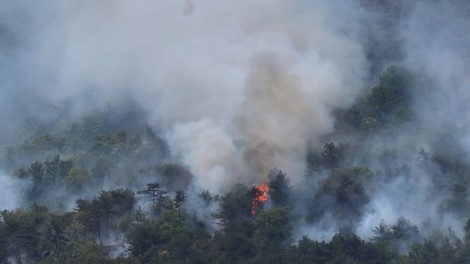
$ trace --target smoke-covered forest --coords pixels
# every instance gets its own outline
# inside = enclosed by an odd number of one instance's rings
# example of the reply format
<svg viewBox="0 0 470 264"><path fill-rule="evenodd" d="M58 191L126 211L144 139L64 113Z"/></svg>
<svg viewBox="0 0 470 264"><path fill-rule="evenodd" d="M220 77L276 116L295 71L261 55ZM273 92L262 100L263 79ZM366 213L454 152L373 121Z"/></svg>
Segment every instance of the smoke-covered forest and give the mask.
<svg viewBox="0 0 470 264"><path fill-rule="evenodd" d="M470 122L470 1L461 0L240 0L232 2L216 0L136 0L68 1L0 0L0 263L290 263L470 263Z"/></svg>

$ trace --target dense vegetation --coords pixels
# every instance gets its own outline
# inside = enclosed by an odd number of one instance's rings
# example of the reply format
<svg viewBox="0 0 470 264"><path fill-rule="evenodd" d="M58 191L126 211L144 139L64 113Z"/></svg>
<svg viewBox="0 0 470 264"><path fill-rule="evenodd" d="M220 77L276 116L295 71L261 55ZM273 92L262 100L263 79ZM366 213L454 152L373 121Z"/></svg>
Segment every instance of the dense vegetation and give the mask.
<svg viewBox="0 0 470 264"><path fill-rule="evenodd" d="M5 211L1 212L0 239L1 247L0 256L3 263L13 260L22 263L36 262L41 263L465 263L469 262L470 236L470 220L464 228L465 237L461 240L452 233L436 235L431 239L422 240L419 235L419 230L408 221L402 218L392 225L382 224L374 229L375 235L367 242L346 229L342 230L327 241L316 241L305 236L295 243L291 239L292 226L297 222L290 212L292 206L287 202L288 182L284 174L280 173L271 178L269 185L272 189L272 207L260 209L255 216L249 211L256 191L242 186L222 196L213 197L207 193L201 194L207 202L216 201L220 203L220 207L213 217L222 227L212 235L208 233L204 224L181 210L185 198L165 196L163 200L158 198L149 211L133 210L136 200L135 193L126 189L120 189L102 192L91 200L77 200L74 212L60 213L51 212L45 207L34 204L26 210Z"/></svg>
<svg viewBox="0 0 470 264"><path fill-rule="evenodd" d="M0 230L0 260L6 263L15 260L20 263L38 262L43 263L465 263L470 261L470 221L463 228L464 237L460 238L453 232L462 233L459 229L422 236L418 227L403 217L393 224L381 223L378 227L371 226L373 237L359 238L353 231L371 198L368 189L379 181L390 182L403 173L413 177L413 172L404 164L389 162L398 156L400 149L384 149L377 158L390 166L384 171L377 171L350 158L367 153L362 145L374 137L382 137L406 126L413 119L412 96L419 88L419 77L403 68L393 66L386 69L371 92L349 109L337 112L338 129L359 135L355 143L326 142L322 150L313 149L307 158L307 168L305 174L307 181L316 174L327 175L318 182L316 192L305 194L303 189L291 186L288 178L281 170L273 170L269 177L269 201L254 205L260 192L257 188L237 185L228 193L216 196L204 190L198 197L205 206L217 205L207 219L199 219L188 207L185 193L193 176L186 168L170 161L165 143L154 129L144 123L132 124L142 128L125 131L128 125L119 127L119 119L105 111L94 111L80 121L66 124L55 123L54 129L37 132L19 144L4 148L3 165L13 171L18 180L30 183L24 191L25 209L5 210L1 213ZM466 197L469 167L452 152L429 153L422 150L415 153L420 168L431 173L438 168L434 181L449 196L440 210L468 217ZM329 240L316 241L306 236L297 241L293 240L297 225L318 223L327 213L339 221L340 231ZM100 189L111 179L115 186L126 186L134 190L119 188L104 191ZM299 212L298 204L305 205L305 209ZM139 112L132 109L123 116ZM452 137L447 136L445 143L452 142Z"/></svg>
<svg viewBox="0 0 470 264"><path fill-rule="evenodd" d="M334 110L335 130L307 148L302 184L294 185L282 170L275 168L266 176L267 202L259 198L266 193L258 187L236 184L226 193L218 194L194 188L192 171L172 155L163 133L144 110L130 100L76 114L64 104L56 106L56 114L38 121L26 119L16 127L12 135L4 135L0 140L0 168L15 184L16 208L0 209L0 263L287 263L470 263L470 167L461 137L464 132L457 123L450 122L432 132L420 115L420 108L436 92L433 77L410 69L400 62L403 55L400 36L396 30L396 18L402 16L399 1L363 1L372 9L377 8L383 13L377 24L369 27L363 44L370 67L370 78L364 91L368 91L352 105ZM382 192L389 192L397 207L415 202L437 214L415 223L404 215L392 215L375 226L364 220L378 208ZM426 144L420 145L419 135L426 136Z"/></svg>

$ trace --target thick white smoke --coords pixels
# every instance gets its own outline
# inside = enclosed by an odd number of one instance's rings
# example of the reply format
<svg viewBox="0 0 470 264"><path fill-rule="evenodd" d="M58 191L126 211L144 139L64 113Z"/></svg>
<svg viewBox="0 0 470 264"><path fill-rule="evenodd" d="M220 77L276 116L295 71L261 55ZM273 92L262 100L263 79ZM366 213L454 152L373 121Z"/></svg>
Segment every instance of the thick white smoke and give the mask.
<svg viewBox="0 0 470 264"><path fill-rule="evenodd" d="M446 197L440 197L430 177L413 160L419 147L429 149L442 133L458 133L463 152L470 158L470 128L467 123L470 80L468 47L470 38L466 31L469 25L468 11L460 1L389 1L378 3L374 1L242 0L234 2L215 0L104 0L99 1L27 0L12 1L0 0L0 57L4 66L0 70L2 85L0 92L0 115L4 121L0 129L3 134L26 113L48 116L47 106L66 101L78 113L125 97L136 101L152 114L152 118L161 124L172 155L189 168L194 177L191 195L205 189L221 194L235 183L253 184L264 180L270 170L276 167L285 171L294 185L302 180L307 147L322 145L320 138L333 132L335 123L331 110L350 107L358 97L370 89L364 80L370 80L365 44L368 40L362 33L372 29L380 45L388 43L390 35L395 34L403 54L394 56L381 67L396 63L428 76L432 81L424 98L413 98L416 128L402 130L393 135L365 140L362 147L365 163L359 163L378 173L385 168L376 158L385 149L400 149L394 162L412 167L413 173L401 175L386 183L374 182L366 191L370 197L356 231L366 237L371 235L371 227L376 226L384 219L390 223L403 216L418 224L431 221L433 226L461 226L461 220L442 213L439 206ZM13 208L20 205L17 194L21 184L1 174L0 183L4 187L1 208ZM328 213L313 227L302 227L300 233L307 233L320 238L334 234L337 228L333 214ZM374 14L367 13L360 7L364 3ZM375 23L379 20L386 25L383 31ZM308 186L309 191L319 186Z"/></svg>
<svg viewBox="0 0 470 264"><path fill-rule="evenodd" d="M271 0L226 2L213 0L199 1L143 0L132 1L110 0L95 2L50 0L46 6L27 1L18 10L31 10L35 33L34 41L21 58L32 62L32 87L41 87L42 97L52 101L70 100L78 110L125 96L138 101L169 129L168 138L172 152L188 166L196 176L195 183L199 188L220 191L235 182L249 183L259 181L274 167L283 168L296 183L303 174L303 161L307 146L320 136L332 131L334 126L331 109L349 106L361 91L367 72L365 57L358 42L360 30L360 9L347 1L333 4L328 1L293 1Z"/></svg>

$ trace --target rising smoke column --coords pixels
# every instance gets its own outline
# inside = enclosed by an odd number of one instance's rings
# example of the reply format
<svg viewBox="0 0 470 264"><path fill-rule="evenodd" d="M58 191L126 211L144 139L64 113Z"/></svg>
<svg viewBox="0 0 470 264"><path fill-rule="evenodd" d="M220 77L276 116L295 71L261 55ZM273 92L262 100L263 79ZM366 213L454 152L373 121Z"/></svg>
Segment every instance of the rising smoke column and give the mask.
<svg viewBox="0 0 470 264"><path fill-rule="evenodd" d="M351 1L324 1L242 0L232 3L213 0L202 1L142 0L65 1L48 0L47 4L32 0L10 1L0 1L1 57L6 66L0 69L3 83L0 93L2 129L9 128L26 113L40 118L47 117L57 102L68 102L76 113L126 97L135 100L153 115L151 120L161 123L173 155L189 168L195 176L193 186L197 190L208 189L212 192L222 192L238 181L249 184L263 182L269 170L275 167L286 171L294 184L302 180L307 145L323 144L317 139L334 131L333 109L346 108L369 87L362 82L367 78L368 67L362 44L363 21L367 21L369 15ZM363 156L375 154L374 148L407 146L414 151L422 146L431 148L439 132L459 132L461 144L468 157L470 143L466 118L469 114L468 71L468 33L468 5L463 1L435 1L396 2L395 6L407 9L399 19L388 21L396 24L396 33L403 42L404 60L396 62L415 71L423 71L435 80L432 93L414 101L418 124L424 128L417 133L398 131L395 137L368 142ZM437 209L440 199L427 174L416 168L411 151L404 150L398 163L409 164L415 171L417 178L407 178L403 174L388 185L378 185L384 192L371 192L371 201L359 228L366 235L370 234L370 226L376 226L382 218L395 219L403 215L416 223L430 219L447 220L450 216L438 215ZM371 158L370 167L374 170L383 170L383 165ZM322 220L328 232L334 220L327 216ZM408 188L418 190L415 199L403 191ZM414 208L424 207L434 209L413 214Z"/></svg>
<svg viewBox="0 0 470 264"><path fill-rule="evenodd" d="M320 136L333 131L334 121L330 114L333 108L349 106L360 91L365 72L365 63L360 47L351 36L337 32L336 25L328 25L327 20L331 6L301 4L284 6L284 10L277 10L285 4L271 2L268 6L275 15L250 10L246 13L259 16L247 26L235 18L242 13L233 12L235 25L244 29L247 33L239 37L244 40L240 49L252 50L240 70L245 77L239 82L234 82L227 85L238 85L235 89L241 93L236 107L219 121L215 115L208 116L219 132L224 132L233 144L224 144L205 150L211 154L201 160L209 161L213 157L228 157L222 162L196 174L197 178L207 178L216 167L223 168L224 173L219 176L223 181L210 180L209 184L198 186L216 192L238 182L257 183L268 175L269 170L278 167L284 169L296 183L303 177L304 159L308 145ZM194 159L185 159L186 164L191 168L199 167L200 162ZM180 123L176 128L176 132L192 129L192 122L186 126ZM182 139L170 137L170 142L186 145ZM241 6L245 8L255 7L244 1ZM233 98L228 95L229 104L233 103ZM183 157L190 157L181 152L177 153ZM308 11L299 11L303 7L308 7ZM195 138L199 138L199 133L195 131ZM229 146L229 150L222 146Z"/></svg>
<svg viewBox="0 0 470 264"><path fill-rule="evenodd" d="M181 160L195 175L194 183L198 188L221 192L237 182L258 183L267 176L269 170L277 167L285 170L295 183L302 179L306 149L309 144L318 144L317 138L332 131L335 125L331 113L332 109L348 107L363 90L363 81L367 76L367 65L360 42L362 9L349 1L298 1L290 2L279 0L240 1L230 3L213 0L201 1L141 0L134 1L110 0L95 2L50 0L47 5L30 0L26 0L11 4L5 4L3 12L10 12L4 22L12 31L19 30L24 45L15 54L16 61L25 67L16 76L31 76L31 84L23 88L43 105L49 106L66 100L76 114L90 108L119 101L123 97L131 98L152 113L152 119L162 124L173 155ZM13 18L21 15L27 18L26 24ZM32 114L45 112L36 110Z"/></svg>

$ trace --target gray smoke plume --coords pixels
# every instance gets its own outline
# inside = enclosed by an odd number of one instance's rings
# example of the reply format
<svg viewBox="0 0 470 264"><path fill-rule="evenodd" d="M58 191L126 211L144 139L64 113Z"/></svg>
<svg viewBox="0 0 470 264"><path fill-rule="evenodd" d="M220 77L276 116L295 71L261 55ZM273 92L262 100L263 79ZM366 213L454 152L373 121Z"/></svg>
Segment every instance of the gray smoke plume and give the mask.
<svg viewBox="0 0 470 264"><path fill-rule="evenodd" d="M68 1L52 0L41 2L31 0L11 1L2 0L0 4L0 50L2 86L0 90L1 145L23 141L13 132L19 126L37 119L49 119L62 114L56 107L62 104L69 105L71 119L92 108L108 104L117 104L125 98L135 101L151 115L150 121L160 123L172 156L186 166L194 176L191 189L223 193L236 183L254 184L266 180L269 171L277 167L286 172L294 186L304 182L305 157L309 149L321 149L325 136L337 141L333 111L350 107L377 83L377 75L391 64L398 64L430 78L431 84L422 98L413 98L414 124L385 137L367 139L357 157L350 158L355 165L369 166L373 172L384 171L386 166L373 155L389 148L401 148L396 163L402 163L412 168L410 175L400 175L386 184L373 181L366 189L370 199L355 227L359 233L368 236L371 226L377 226L383 218L390 222L403 216L418 224L435 218L434 225L455 226L463 220L440 212L439 205L444 198L433 196L437 191L428 172L421 169L415 155L421 147L430 152L442 132L457 133L467 161L470 153L469 128L466 119L470 109L467 105L469 82L468 67L470 38L464 33L469 26L468 5L463 1L416 1L412 4L401 1L328 1L240 0L233 3L214 0L137 0ZM371 66L367 32L375 32L378 51L388 58ZM337 227L334 215L326 214L315 228L302 227L303 230L325 230L329 235ZM399 47L391 52L387 42L391 35ZM12 201L4 207L11 208L17 205ZM355 141L354 135L348 135L347 140ZM307 186L314 190L319 186Z"/></svg>
<svg viewBox="0 0 470 264"><path fill-rule="evenodd" d="M262 180L273 167L283 167L296 182L300 181L304 167L303 158L310 143L315 144L318 137L333 131L332 109L348 107L361 92L367 73L366 61L358 40L361 26L357 6L351 3L331 4L326 1L287 3L283 1L238 1L235 5L214 1L160 1L140 0L131 3L127 1L75 2L50 1L45 5L30 1L4 3L5 11L12 16L6 22L11 32L20 32L18 39L22 44L10 59L21 66L16 75L22 90L13 93L33 115L48 116L49 112L36 107L54 105L61 101L71 105L73 114L106 103L118 102L121 97L126 96L137 101L168 129L167 138L174 152L196 175L195 184L201 188L219 192L235 182L253 183ZM27 17L27 22L23 24L14 15ZM34 99L28 99L24 94L32 95Z"/></svg>

